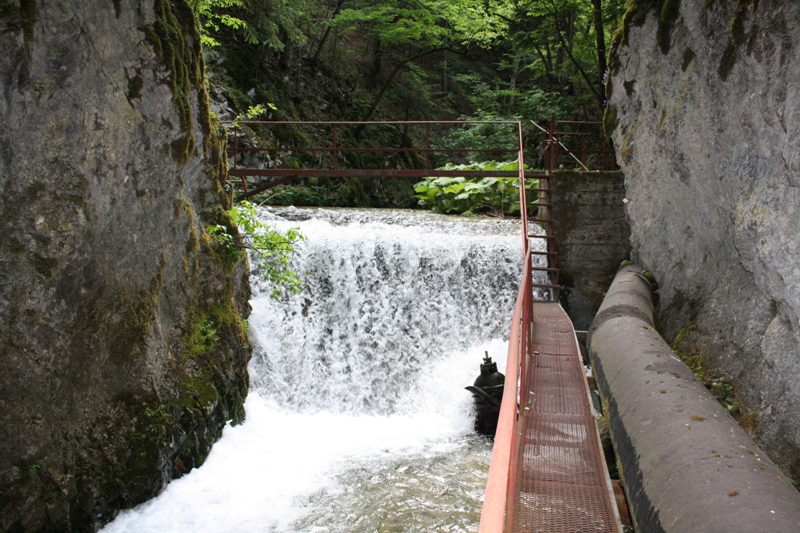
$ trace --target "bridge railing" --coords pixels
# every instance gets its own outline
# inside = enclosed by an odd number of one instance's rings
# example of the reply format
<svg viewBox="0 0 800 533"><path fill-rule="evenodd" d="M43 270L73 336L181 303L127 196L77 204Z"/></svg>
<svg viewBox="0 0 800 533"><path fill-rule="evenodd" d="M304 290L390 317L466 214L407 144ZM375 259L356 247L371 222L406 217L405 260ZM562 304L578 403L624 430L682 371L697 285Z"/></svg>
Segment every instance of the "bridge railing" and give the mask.
<svg viewBox="0 0 800 533"><path fill-rule="evenodd" d="M512 462L517 453L519 444L517 424L518 420L518 407L520 384L526 382L527 372L527 357L531 327L533 303L533 267L532 249L528 231L528 222L524 187L520 187L521 221L523 237L523 267L510 328L504 392L495 437L480 523L480 532L489 533L499 533L509 526L506 518L512 516L512 500L509 496L515 485L516 470ZM524 171L520 170L520 183L524 184ZM524 150L521 140L519 150L522 159ZM520 140L523 132L520 125Z"/></svg>
<svg viewBox="0 0 800 533"><path fill-rule="evenodd" d="M584 120L558 120L551 115L549 126L545 128L533 122L544 133L544 142L543 161L547 170L552 171L561 168L579 168L585 171L600 171L617 170L616 158L610 143L603 132L603 125L602 121Z"/></svg>
<svg viewBox="0 0 800 533"><path fill-rule="evenodd" d="M517 455L519 444L518 417L518 407L520 383L525 383L527 376L527 357L532 317L532 257L529 248L524 261L521 279L510 330L506 369L505 386L492 454L479 529L480 533L498 533L511 530L513 498L510 497L516 482L516 470L513 460Z"/></svg>
<svg viewBox="0 0 800 533"><path fill-rule="evenodd" d="M265 121L243 120L225 123L228 131L228 147L229 175L239 182L246 197L256 194L252 191L269 181L311 177L417 177L438 176L489 177L517 177L517 170L441 169L446 164L462 164L481 161L519 158L519 148L523 146L522 124L518 121L493 120L481 121ZM270 139L269 145L264 145L264 139ZM286 164L290 158L294 164ZM296 168L297 161L303 166Z"/></svg>

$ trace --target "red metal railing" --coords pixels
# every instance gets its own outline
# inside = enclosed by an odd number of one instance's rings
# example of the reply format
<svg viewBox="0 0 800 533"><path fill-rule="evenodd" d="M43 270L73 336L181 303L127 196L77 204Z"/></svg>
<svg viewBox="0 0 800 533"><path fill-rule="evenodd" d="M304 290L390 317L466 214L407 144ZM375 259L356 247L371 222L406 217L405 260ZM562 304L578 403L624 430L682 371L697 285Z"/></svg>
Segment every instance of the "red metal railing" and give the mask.
<svg viewBox="0 0 800 533"><path fill-rule="evenodd" d="M517 177L518 171L496 170L438 170L437 159L448 163L469 162L466 158L478 154L482 156L519 157L523 142L522 124L518 121L490 121L236 121L227 123L229 132L228 159L230 163L229 175L239 180L246 196L251 196L262 182L248 184L248 178L264 177L275 178L328 177L408 177L449 176L478 177ZM431 141L447 142L444 132L466 127L490 127L507 128L508 135L517 138L516 145L491 148L481 148L434 146ZM309 128L314 128L312 137L316 137L318 145L308 145L295 141L276 146L257 146L251 139L246 146L245 128L255 129L264 127L276 132L282 128L296 128L307 132ZM317 158L311 165L304 168L287 168L275 163L281 154L305 154L307 160ZM389 134L406 141L409 145L369 146L372 137L380 139L389 129ZM377 156L396 157L405 156L405 160L395 160L389 165ZM372 168L363 167L364 157L372 157ZM357 146L352 145L354 139L359 139Z"/></svg>
<svg viewBox="0 0 800 533"><path fill-rule="evenodd" d="M511 516L510 510L513 502L508 496L515 485L516 470L512 462L518 451L517 411L519 383L526 383L527 367L528 336L532 315L532 251L528 232L527 201L524 185L524 172L520 166L520 198L524 256L522 273L510 328L505 381L506 385L503 395L480 523L480 532L502 532L506 524L506 516ZM520 125L519 136L520 140L519 157L523 160L522 130Z"/></svg>
<svg viewBox="0 0 800 533"><path fill-rule="evenodd" d="M547 170L552 171L562 167L567 168L573 168L577 166L586 171L595 170L618 170L613 149L603 133L603 125L601 121L579 120L557 120L551 115L549 126L546 130L537 124L545 135L545 142L543 158Z"/></svg>
<svg viewBox="0 0 800 533"><path fill-rule="evenodd" d="M521 280L512 318L507 359L505 386L492 454L481 517L479 531L485 533L499 533L510 529L511 508L514 502L509 496L513 491L516 481L516 469L513 462L517 455L519 440L517 409L519 389L519 383L526 381L527 370L526 366L530 327L532 315L531 258L530 248L528 247L523 265Z"/></svg>
<svg viewBox="0 0 800 533"><path fill-rule="evenodd" d="M497 533L514 530L515 513L524 505L518 498L519 482L529 478L517 466L523 440L520 431L525 429L528 418L519 418L519 402L530 377L537 377L538 365L529 376L528 360L543 337L533 333L534 288L548 289L551 300L558 302L558 249L552 212L552 194L551 172L558 164L559 148L586 167L562 142L561 138L574 133L559 130L561 125L595 125L600 123L584 121L551 121L546 140L544 158L547 172L526 173L522 123L515 121L446 121L338 122L334 121L296 122L241 121L233 129L233 146L229 147L230 175L241 178L243 190L248 193L246 177L263 176L284 179L312 176L332 177L343 176L431 176L518 177L519 186L523 258L523 268L510 329L506 371L506 387L504 391L480 523L481 533ZM440 127L458 127L487 124L515 127L517 140L517 147L482 149L452 148L437 148L430 145L433 129ZM323 127L330 129L330 144L326 146L294 147L275 147L239 146L238 126L275 127L290 125ZM345 127L421 127L424 131L424 146L341 146L341 133ZM431 163L433 154L508 154L517 152L517 171L477 170L437 170ZM315 168L265 168L238 166L240 154L277 153L288 151L313 153L327 157L327 167L320 162ZM355 168L345 155L357 153L372 154L390 154L413 153L423 154L428 166L412 168ZM536 190L539 194L537 215L533 220L547 227L544 235L528 234L527 190ZM550 283L536 283L533 277L534 270L544 272L550 277ZM533 239L545 239L545 250L532 250ZM526 178L538 178L541 183L535 188L526 188ZM546 256L547 263L534 262L535 256ZM560 308L557 304L543 304Z"/></svg>
<svg viewBox="0 0 800 533"><path fill-rule="evenodd" d="M544 523L547 515L566 511L545 506L545 515L534 515L538 510L528 502L522 501L520 489L530 474L517 463L527 455L519 453L530 439L530 429L525 429L531 419L520 414L520 403L527 400L530 377L537 377L538 365L529 376L528 361L532 350L543 350L539 345L546 346L554 342L545 330L542 338L533 329L534 302L532 289L536 287L551 289L552 300L558 302L558 252L551 200L551 171L556 167L558 146L564 147L559 139L563 133L556 130L558 124L585 124L578 121L557 121L552 120L545 145L545 165L548 171L542 179L541 193L545 194L545 202L539 202L540 211L533 220L546 225L547 234L543 236L527 235L528 220L526 216L521 217L524 235L524 259L520 283L511 323L506 368L506 385L503 396L479 526L479 533L497 533L529 530L530 522L525 521L532 512L538 523ZM588 407L588 399L585 395L586 379L579 361L576 339L572 360L582 386L571 391ZM533 271L546 271L552 282L548 284L536 283L533 278ZM530 239L546 239L546 251L532 251ZM608 516L615 517L615 509L608 510L599 505L600 522ZM534 266L534 255L545 255L549 260L546 266ZM556 518L577 527L573 516ZM598 531L617 531L615 522ZM599 440L595 443L589 442L589 447L594 446L595 455L599 454ZM562 492L567 493L574 487L565 485ZM597 511L591 505L579 509ZM594 417L588 416L589 424L594 425ZM596 462L605 467L601 457ZM520 202L525 203L524 192ZM547 215L541 216L542 208Z"/></svg>

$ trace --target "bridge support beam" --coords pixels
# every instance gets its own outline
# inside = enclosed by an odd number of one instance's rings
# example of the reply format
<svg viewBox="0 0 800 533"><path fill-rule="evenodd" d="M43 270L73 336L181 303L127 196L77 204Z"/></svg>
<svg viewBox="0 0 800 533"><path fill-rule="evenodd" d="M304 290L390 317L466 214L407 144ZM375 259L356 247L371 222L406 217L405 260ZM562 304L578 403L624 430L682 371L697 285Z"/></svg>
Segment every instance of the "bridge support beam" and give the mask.
<svg viewBox="0 0 800 533"><path fill-rule="evenodd" d="M800 531L800 494L683 363L676 356L654 328L651 287L639 266L625 266L618 272L589 331L588 347L597 382L608 406L604 415L609 419L612 436L631 511L639 531L651 533L666 532L735 532L768 531L775 533Z"/></svg>

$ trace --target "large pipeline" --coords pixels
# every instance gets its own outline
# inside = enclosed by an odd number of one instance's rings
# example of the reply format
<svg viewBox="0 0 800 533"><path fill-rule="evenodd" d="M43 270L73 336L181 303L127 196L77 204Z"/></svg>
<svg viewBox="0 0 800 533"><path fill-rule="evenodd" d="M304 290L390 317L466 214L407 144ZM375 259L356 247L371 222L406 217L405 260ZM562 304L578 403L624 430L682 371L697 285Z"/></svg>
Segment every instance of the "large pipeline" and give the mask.
<svg viewBox="0 0 800 533"><path fill-rule="evenodd" d="M640 267L631 264L618 272L592 324L588 339L588 348L601 395L607 400L610 429L626 489L628 502L638 530L642 533L718 533L747 532L800 533L800 495L779 470L676 355L654 328L651 286Z"/></svg>

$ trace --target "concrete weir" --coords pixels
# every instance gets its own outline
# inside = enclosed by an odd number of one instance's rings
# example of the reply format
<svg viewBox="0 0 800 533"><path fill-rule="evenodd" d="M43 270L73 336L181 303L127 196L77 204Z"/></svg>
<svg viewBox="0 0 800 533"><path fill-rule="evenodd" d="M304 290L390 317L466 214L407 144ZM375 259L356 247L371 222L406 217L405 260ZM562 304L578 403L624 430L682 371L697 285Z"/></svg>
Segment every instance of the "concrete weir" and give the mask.
<svg viewBox="0 0 800 533"><path fill-rule="evenodd" d="M620 268L589 330L588 347L599 388L608 405L607 412L631 511L639 531L650 533L665 532L684 533L769 531L775 533L800 531L800 494L728 413L675 355L653 326L652 288L640 266L631 265Z"/></svg>

